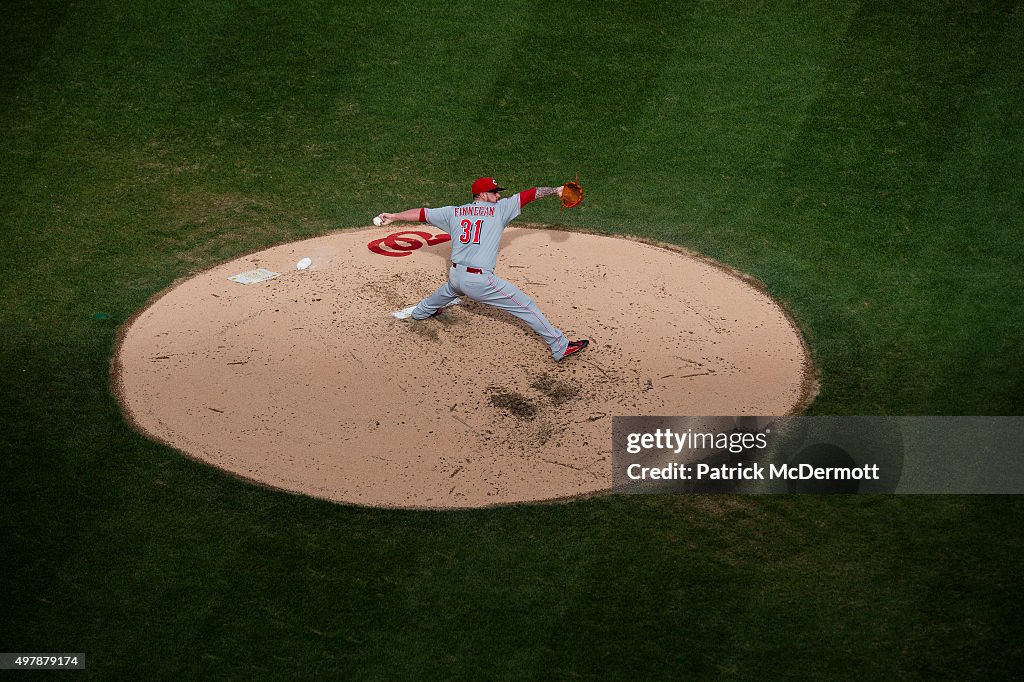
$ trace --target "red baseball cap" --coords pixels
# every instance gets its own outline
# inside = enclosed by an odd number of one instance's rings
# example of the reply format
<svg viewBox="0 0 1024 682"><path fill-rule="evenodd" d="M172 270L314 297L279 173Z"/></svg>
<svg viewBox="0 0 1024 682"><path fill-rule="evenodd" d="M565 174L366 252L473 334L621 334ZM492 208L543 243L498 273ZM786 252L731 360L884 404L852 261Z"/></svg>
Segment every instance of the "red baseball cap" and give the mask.
<svg viewBox="0 0 1024 682"><path fill-rule="evenodd" d="M472 185L471 194L476 195L486 192L500 192L505 191L505 188L499 186L494 178L488 177L480 177Z"/></svg>

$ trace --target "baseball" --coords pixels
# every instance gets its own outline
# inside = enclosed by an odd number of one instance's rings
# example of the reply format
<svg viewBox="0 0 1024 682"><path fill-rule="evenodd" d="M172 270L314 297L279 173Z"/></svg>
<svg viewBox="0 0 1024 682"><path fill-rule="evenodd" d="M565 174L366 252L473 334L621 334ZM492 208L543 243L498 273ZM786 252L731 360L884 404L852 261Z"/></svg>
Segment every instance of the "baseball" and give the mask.
<svg viewBox="0 0 1024 682"><path fill-rule="evenodd" d="M380 216L377 216L373 218L373 224L376 226L381 226L383 222Z"/></svg>
<svg viewBox="0 0 1024 682"><path fill-rule="evenodd" d="M309 268L311 264L311 259L307 257L301 259L296 265L296 269L303 270Z"/></svg>

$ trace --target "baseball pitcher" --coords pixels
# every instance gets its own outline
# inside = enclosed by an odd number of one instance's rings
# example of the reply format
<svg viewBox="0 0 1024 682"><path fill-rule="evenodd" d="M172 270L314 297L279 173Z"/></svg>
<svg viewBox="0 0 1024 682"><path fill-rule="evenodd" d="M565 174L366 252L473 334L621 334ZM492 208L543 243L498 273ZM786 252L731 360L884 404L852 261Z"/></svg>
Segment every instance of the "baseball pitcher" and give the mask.
<svg viewBox="0 0 1024 682"><path fill-rule="evenodd" d="M411 314L416 321L429 318L462 295L511 313L525 322L546 342L555 362L586 349L589 343L586 339L570 342L565 335L545 318L532 299L515 286L494 273L502 234L507 225L520 214L522 208L534 200L550 196L562 197L568 185L571 193L580 192L580 198L573 197L573 206L579 203L582 191L576 182L562 187L535 187L503 199L500 194L506 190L497 184L494 178L481 177L472 184L473 201L467 204L437 208L415 208L396 213L382 213L377 217L384 226L396 221L429 223L451 235L451 267L448 281L429 296L420 301Z"/></svg>

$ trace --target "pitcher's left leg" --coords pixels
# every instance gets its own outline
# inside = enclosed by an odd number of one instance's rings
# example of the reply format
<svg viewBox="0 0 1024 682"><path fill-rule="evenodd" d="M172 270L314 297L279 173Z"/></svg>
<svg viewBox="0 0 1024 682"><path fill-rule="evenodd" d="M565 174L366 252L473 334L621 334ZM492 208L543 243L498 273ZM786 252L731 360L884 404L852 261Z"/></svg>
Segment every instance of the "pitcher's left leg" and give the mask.
<svg viewBox="0 0 1024 682"><path fill-rule="evenodd" d="M419 302L412 312L412 318L416 320L423 320L430 317L446 306L454 301L458 298L459 294L454 290L449 282L446 282L429 296Z"/></svg>

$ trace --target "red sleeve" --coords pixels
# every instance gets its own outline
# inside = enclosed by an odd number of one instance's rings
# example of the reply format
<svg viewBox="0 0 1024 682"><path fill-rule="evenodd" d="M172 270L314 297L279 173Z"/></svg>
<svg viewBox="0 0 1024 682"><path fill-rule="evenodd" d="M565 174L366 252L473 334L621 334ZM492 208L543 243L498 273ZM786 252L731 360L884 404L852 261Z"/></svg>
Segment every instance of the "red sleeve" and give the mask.
<svg viewBox="0 0 1024 682"><path fill-rule="evenodd" d="M419 218L419 222L425 223L427 222L426 213L426 209L424 208L420 208Z"/></svg>
<svg viewBox="0 0 1024 682"><path fill-rule="evenodd" d="M537 188L534 187L520 193L520 208L524 207L528 204L536 199Z"/></svg>

